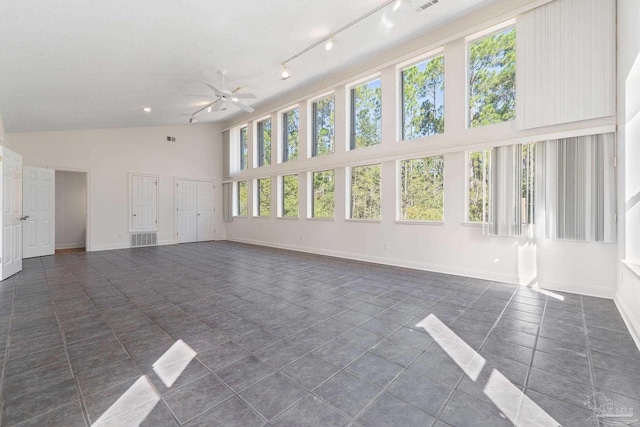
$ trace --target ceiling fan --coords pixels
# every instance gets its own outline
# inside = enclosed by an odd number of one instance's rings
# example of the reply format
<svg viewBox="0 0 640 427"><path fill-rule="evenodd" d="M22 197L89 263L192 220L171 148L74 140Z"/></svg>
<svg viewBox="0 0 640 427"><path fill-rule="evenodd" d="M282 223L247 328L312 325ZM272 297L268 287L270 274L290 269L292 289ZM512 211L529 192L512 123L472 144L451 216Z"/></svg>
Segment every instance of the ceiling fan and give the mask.
<svg viewBox="0 0 640 427"><path fill-rule="evenodd" d="M209 83L205 83L215 94L215 96L207 95L203 95L185 94L185 95L211 98L215 98L215 100L191 114L190 122L198 121L193 119L195 115L205 110L212 111L222 111L227 110L228 104L232 104L249 113L255 111L255 109L238 101L241 99L255 99L256 95L252 93L239 93L244 87L238 87L232 91L225 88L225 78L226 72L220 70L219 73L222 77L222 90Z"/></svg>

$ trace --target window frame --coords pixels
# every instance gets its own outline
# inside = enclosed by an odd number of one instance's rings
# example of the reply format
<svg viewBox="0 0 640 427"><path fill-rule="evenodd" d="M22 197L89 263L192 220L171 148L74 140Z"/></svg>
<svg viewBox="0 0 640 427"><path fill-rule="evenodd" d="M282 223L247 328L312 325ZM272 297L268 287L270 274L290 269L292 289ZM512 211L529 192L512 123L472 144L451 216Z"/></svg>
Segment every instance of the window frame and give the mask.
<svg viewBox="0 0 640 427"><path fill-rule="evenodd" d="M438 154L436 155L428 155L416 157L409 157L400 159L396 161L396 182L397 202L396 200L397 212L396 223L403 224L416 224L439 225L445 225L445 168L446 164L445 159L445 154ZM402 182L402 163L406 161L417 160L422 159L433 158L436 157L441 157L443 162L442 183L442 219L437 220L419 219L403 219L402 202L402 192L401 188Z"/></svg>
<svg viewBox="0 0 640 427"><path fill-rule="evenodd" d="M300 216L300 175L296 173L289 174L278 176L279 199L278 204L278 218L285 219L298 219ZM297 193L296 197L297 201L297 214L294 216L285 214L285 208L284 204L285 200L285 179L288 177L295 177L297 184Z"/></svg>
<svg viewBox="0 0 640 427"><path fill-rule="evenodd" d="M273 125L271 115L255 121L255 130L256 136L255 140L256 154L256 159L255 163L256 167L271 166L272 155L268 159L265 156L264 125L266 121L270 122L270 128L269 132L270 136L270 140L269 144L271 147L271 154L273 151Z"/></svg>
<svg viewBox="0 0 640 427"><path fill-rule="evenodd" d="M490 195L491 177L491 168L492 148L480 148L472 150L465 151L465 215L463 224L473 226L481 226L489 224L491 219ZM473 221L470 217L470 206L469 199L471 194L470 183L470 179L472 175L471 155L478 152L486 152L485 157L489 162L484 169L486 175L484 179L490 181L487 185L487 193L485 196L487 199L488 210L484 216L485 221Z"/></svg>
<svg viewBox="0 0 640 427"><path fill-rule="evenodd" d="M248 152L248 125L246 124L239 127L239 157L240 171L248 170L248 163L249 159ZM246 152L246 160L245 157L245 150ZM244 139L243 136L243 130L244 132Z"/></svg>
<svg viewBox="0 0 640 427"><path fill-rule="evenodd" d="M370 163L352 166L345 168L346 184L346 189L345 193L346 197L346 212L345 219L349 221L362 222L381 222L382 220L382 162L378 163ZM376 218L353 218L353 170L356 168L361 168L374 167L377 166L379 170L379 175L378 200L379 204L378 208L380 215Z"/></svg>
<svg viewBox="0 0 640 427"><path fill-rule="evenodd" d="M278 113L279 121L280 136L278 139L278 145L280 149L279 156L278 157L279 163L286 163L300 159L300 108L298 104L289 108L282 110ZM298 112L298 159L289 159L289 135L287 130L288 128L288 115L297 109Z"/></svg>
<svg viewBox="0 0 640 427"><path fill-rule="evenodd" d="M311 105L309 111L311 112L310 117L310 136L309 140L310 144L307 144L310 149L308 150L309 158L321 157L327 155L335 154L336 143L335 132L335 123L336 101L335 92L331 91L322 95L309 100L307 105ZM331 98L333 102L334 121L332 125L332 131L333 135L331 141L331 150L324 154L318 154L318 140L317 117L317 103L322 100L328 99Z"/></svg>
<svg viewBox="0 0 640 427"><path fill-rule="evenodd" d="M316 170L308 172L308 204L307 219L316 220L320 220L333 221L335 217L336 197L335 191L336 189L336 170L334 167L333 169L329 168L329 169ZM315 176L316 173L321 173L324 172L333 172L333 211L332 216L315 216L315 190L314 186Z"/></svg>
<svg viewBox="0 0 640 427"><path fill-rule="evenodd" d="M262 177L254 179L254 187L253 185L254 193L254 205L253 216L256 218L271 218L271 203L273 186L271 177ZM263 215L261 208L261 183L264 181L268 182L269 188L269 215Z"/></svg>
<svg viewBox="0 0 640 427"><path fill-rule="evenodd" d="M432 136L441 135L437 134L427 135L411 139L405 139L404 112L404 71L424 62L428 62L438 57L442 56L445 62L443 72L443 86L444 86L444 79L446 76L446 61L444 47L442 46L396 65L396 78L398 83L397 100L398 109L396 117L396 124L397 128L396 135L397 140L403 142L414 141ZM443 88L443 108L444 106L446 101L445 96L445 89ZM446 111L443 109L443 118ZM445 132L444 128L441 134Z"/></svg>
<svg viewBox="0 0 640 427"><path fill-rule="evenodd" d="M361 86L370 84L377 80L381 81L380 82L381 93L380 98L381 111L380 124L380 142L374 145L361 148L368 148L382 144L382 111L383 107L382 102L382 77L380 73L355 81L346 86L346 95L345 99L347 104L347 132L346 139L348 143L346 147L346 151L352 151L357 149L355 144L356 140L355 99L355 89Z"/></svg>
<svg viewBox="0 0 640 427"><path fill-rule="evenodd" d="M516 24L516 19L515 17L469 35L464 38L465 44L465 128L467 129L482 128L486 126L499 125L505 123L514 122L516 118L516 106L514 106L514 118L508 121L498 122L485 125L471 126L471 96L470 73L470 45L473 43L511 28L515 31L517 31ZM515 78L517 83L517 57L516 60L516 74ZM517 55L517 32L516 34L516 57ZM516 89L516 98L517 96L517 87Z"/></svg>
<svg viewBox="0 0 640 427"><path fill-rule="evenodd" d="M249 215L249 209L248 186L248 179L243 181L238 181L234 182L234 200L233 217L242 218L247 218ZM241 211L240 209L241 205L240 194L240 186L244 183L247 190L246 213L245 215L241 215Z"/></svg>

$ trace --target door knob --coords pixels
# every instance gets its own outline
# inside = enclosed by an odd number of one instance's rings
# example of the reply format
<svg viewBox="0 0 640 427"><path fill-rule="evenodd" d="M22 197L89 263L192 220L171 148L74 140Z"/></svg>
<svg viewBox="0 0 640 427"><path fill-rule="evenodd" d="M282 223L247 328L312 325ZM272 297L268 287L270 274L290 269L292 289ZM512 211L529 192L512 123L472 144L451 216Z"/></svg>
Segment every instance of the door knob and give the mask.
<svg viewBox="0 0 640 427"><path fill-rule="evenodd" d="M134 213L135 214L132 214L134 217L138 215Z"/></svg>
<svg viewBox="0 0 640 427"><path fill-rule="evenodd" d="M29 215L26 215L19 218L20 221L24 221L30 217Z"/></svg>
<svg viewBox="0 0 640 427"><path fill-rule="evenodd" d="M196 215L200 216L202 214L199 213Z"/></svg>

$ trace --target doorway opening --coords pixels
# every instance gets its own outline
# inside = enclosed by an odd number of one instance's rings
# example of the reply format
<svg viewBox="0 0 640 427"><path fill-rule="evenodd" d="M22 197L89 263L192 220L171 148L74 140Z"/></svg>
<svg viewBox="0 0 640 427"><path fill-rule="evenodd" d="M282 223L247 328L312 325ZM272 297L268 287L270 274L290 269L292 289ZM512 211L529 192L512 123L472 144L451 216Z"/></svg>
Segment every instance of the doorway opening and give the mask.
<svg viewBox="0 0 640 427"><path fill-rule="evenodd" d="M86 251L87 243L88 199L88 172L77 171L55 170L55 253L71 251Z"/></svg>

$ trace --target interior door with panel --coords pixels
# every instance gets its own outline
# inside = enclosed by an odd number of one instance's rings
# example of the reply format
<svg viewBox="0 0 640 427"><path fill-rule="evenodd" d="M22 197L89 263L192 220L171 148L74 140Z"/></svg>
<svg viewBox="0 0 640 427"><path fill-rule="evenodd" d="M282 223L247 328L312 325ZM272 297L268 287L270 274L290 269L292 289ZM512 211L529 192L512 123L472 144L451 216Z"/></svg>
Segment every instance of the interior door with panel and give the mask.
<svg viewBox="0 0 640 427"><path fill-rule="evenodd" d="M157 209L158 209L158 176L135 175L131 175L132 193L131 231L135 232L146 231L156 231L158 227Z"/></svg>
<svg viewBox="0 0 640 427"><path fill-rule="evenodd" d="M215 185L211 182L205 182L201 181L197 183L197 241L204 241L213 240L215 237L215 205L214 201L215 193Z"/></svg>
<svg viewBox="0 0 640 427"><path fill-rule="evenodd" d="M188 180L176 180L177 198L177 203L176 212L178 220L177 226L178 243L197 242L197 204L196 200L197 194L197 182Z"/></svg>
<svg viewBox="0 0 640 427"><path fill-rule="evenodd" d="M23 215L25 219L23 223L23 258L28 258L55 254L55 170L49 169L23 166Z"/></svg>
<svg viewBox="0 0 640 427"><path fill-rule="evenodd" d="M2 167L1 184L2 198L2 215L1 234L2 246L0 256L0 280L4 280L22 270L22 223L24 219L22 215L22 156L4 147L0 147L0 160Z"/></svg>

